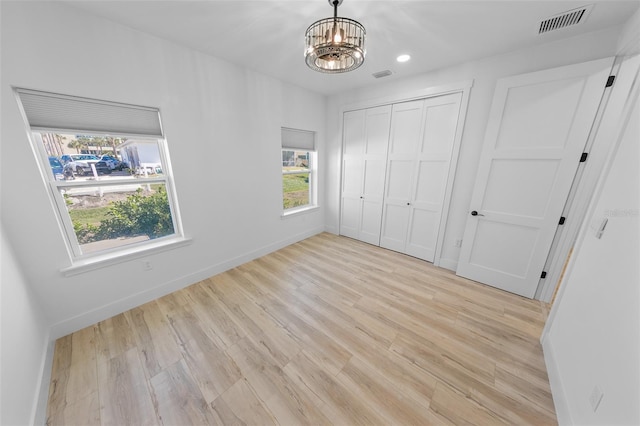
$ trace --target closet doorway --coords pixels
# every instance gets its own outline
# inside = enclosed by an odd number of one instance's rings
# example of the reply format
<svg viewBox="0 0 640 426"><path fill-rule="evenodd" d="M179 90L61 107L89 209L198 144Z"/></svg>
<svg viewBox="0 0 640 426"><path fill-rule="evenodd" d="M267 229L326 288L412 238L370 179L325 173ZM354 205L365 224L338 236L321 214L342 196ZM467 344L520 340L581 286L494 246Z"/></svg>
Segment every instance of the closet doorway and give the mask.
<svg viewBox="0 0 640 426"><path fill-rule="evenodd" d="M345 111L343 115L342 176L340 234L432 262L437 263L443 238L448 208L466 108L467 92L461 90L375 106Z"/></svg>

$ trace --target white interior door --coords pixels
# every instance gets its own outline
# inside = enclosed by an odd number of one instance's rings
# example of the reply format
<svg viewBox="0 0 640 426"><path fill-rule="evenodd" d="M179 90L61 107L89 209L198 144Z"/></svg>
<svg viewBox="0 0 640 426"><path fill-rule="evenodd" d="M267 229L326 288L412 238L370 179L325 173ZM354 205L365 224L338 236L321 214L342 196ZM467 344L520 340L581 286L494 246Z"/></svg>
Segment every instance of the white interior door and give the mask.
<svg viewBox="0 0 640 426"><path fill-rule="evenodd" d="M481 282L530 298L534 296L550 247L603 93L614 58L600 60L501 79L497 83L472 198L471 211L466 225L457 274Z"/></svg>
<svg viewBox="0 0 640 426"><path fill-rule="evenodd" d="M404 253L432 262L434 261L450 166L456 135L462 93L425 99L423 106L423 133L415 157L414 176L412 180L412 196L405 248Z"/></svg>
<svg viewBox="0 0 640 426"><path fill-rule="evenodd" d="M362 206L362 196L364 161L363 157L365 134L365 110L345 112L343 119L343 151L341 209L340 234L346 236L357 239L359 235L360 221Z"/></svg>
<svg viewBox="0 0 640 426"><path fill-rule="evenodd" d="M391 134L387 164L387 176L384 202L382 232L380 242L381 246L433 262L437 244L451 158L455 142L462 94L456 93L417 101L395 104L392 111Z"/></svg>
<svg viewBox="0 0 640 426"><path fill-rule="evenodd" d="M404 253L407 239L407 231L411 214L412 190L416 155L421 144L423 133L424 100L417 100L393 105L392 114L391 132L387 164L386 190L384 196L383 222L380 246L386 248Z"/></svg>
<svg viewBox="0 0 640 426"><path fill-rule="evenodd" d="M385 173L390 123L391 111L391 105L344 113L343 184L341 234L373 244L379 245L382 214L382 204L384 191Z"/></svg>

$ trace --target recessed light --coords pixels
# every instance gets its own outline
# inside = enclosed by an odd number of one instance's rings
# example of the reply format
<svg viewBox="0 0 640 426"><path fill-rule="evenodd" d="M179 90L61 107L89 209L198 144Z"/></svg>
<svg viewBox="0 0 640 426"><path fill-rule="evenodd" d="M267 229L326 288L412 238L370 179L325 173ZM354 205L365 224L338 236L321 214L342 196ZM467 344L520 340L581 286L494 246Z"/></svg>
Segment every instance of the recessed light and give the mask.
<svg viewBox="0 0 640 426"><path fill-rule="evenodd" d="M411 58L411 56L407 54L403 54L397 57L397 62L399 62L401 63L409 61Z"/></svg>

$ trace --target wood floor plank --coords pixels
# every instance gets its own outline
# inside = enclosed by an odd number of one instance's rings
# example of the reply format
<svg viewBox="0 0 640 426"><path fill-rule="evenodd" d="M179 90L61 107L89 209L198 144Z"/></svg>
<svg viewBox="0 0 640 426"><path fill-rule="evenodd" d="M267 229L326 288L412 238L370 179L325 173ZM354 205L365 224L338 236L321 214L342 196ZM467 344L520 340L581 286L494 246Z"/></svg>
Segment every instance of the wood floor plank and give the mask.
<svg viewBox="0 0 640 426"><path fill-rule="evenodd" d="M311 358L302 352L284 368L285 373L302 386L307 387L323 404L323 410L334 424L371 425L386 424L385 419L362 400L352 393L342 384L332 376L315 364Z"/></svg>
<svg viewBox="0 0 640 426"><path fill-rule="evenodd" d="M235 362L220 348L208 336L203 330L199 319L187 305L173 310L167 315L171 327L184 359L189 367L207 403L210 403L234 383L241 378L241 374Z"/></svg>
<svg viewBox="0 0 640 426"><path fill-rule="evenodd" d="M151 390L155 408L163 425L209 425L216 424L214 415L195 382L191 376L184 360L180 360L164 369L150 379Z"/></svg>
<svg viewBox="0 0 640 426"><path fill-rule="evenodd" d="M429 411L429 400L418 400L406 396L403 388L399 388L385 378L382 374L354 356L336 378L353 395L364 401L379 414L384 418L387 424L397 423L402 424L434 424L439 419Z"/></svg>
<svg viewBox="0 0 640 426"><path fill-rule="evenodd" d="M467 425L471 424L484 425L510 425L507 421L456 391L444 383L438 383L431 402L431 410L439 417L455 425Z"/></svg>
<svg viewBox="0 0 640 426"><path fill-rule="evenodd" d="M132 348L112 358L99 362L98 373L101 424L106 425L154 425L159 423L159 419L156 414L149 391L148 384L136 349Z"/></svg>
<svg viewBox="0 0 640 426"><path fill-rule="evenodd" d="M162 314L158 306L155 302L151 302L133 309L125 314L133 328L137 347L144 364L148 379L152 377L165 368L181 359L180 351L173 337L171 329L167 320Z"/></svg>
<svg viewBox="0 0 640 426"><path fill-rule="evenodd" d="M245 378L238 381L216 400L212 405L216 411L224 413L223 419L226 424L232 424L236 423L236 419L240 424L253 425L273 425L277 424L273 414L268 411L258 398L255 392L251 387ZM232 415L228 414L227 410L231 411Z"/></svg>
<svg viewBox="0 0 640 426"><path fill-rule="evenodd" d="M84 398L89 394L98 392L97 371L97 359L96 352L95 331L95 327L88 327L77 332L72 335L72 349L69 379L67 386L67 403L72 403Z"/></svg>
<svg viewBox="0 0 640 426"><path fill-rule="evenodd" d="M548 305L467 280L423 261L348 238L322 233L207 279L62 338L56 341L47 410L47 425L183 424L274 425L306 424L367 425L413 424L437 425L468 424L551 425L557 423L539 337L548 313Z"/></svg>
<svg viewBox="0 0 640 426"><path fill-rule="evenodd" d="M314 400L310 398L298 387L294 381L289 379L283 371L277 364L276 360L266 353L267 348L258 346L248 338L240 340L235 347L230 349L231 354L240 367L244 376L255 391L262 404L271 412L279 424L330 424L329 420L314 402Z"/></svg>
<svg viewBox="0 0 640 426"><path fill-rule="evenodd" d="M97 391L87 394L82 398L67 404L58 412L49 412L46 421L47 426L97 426L101 425L100 408L100 403Z"/></svg>

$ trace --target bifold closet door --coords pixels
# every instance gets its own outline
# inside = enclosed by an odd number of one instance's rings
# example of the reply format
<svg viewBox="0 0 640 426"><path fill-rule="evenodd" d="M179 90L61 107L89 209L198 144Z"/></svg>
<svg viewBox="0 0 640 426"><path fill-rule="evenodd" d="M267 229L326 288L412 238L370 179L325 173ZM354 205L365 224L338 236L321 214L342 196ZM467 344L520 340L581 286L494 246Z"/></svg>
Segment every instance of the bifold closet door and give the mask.
<svg viewBox="0 0 640 426"><path fill-rule="evenodd" d="M433 262L440 229L447 182L458 122L461 99L461 94L457 93L393 105L384 197L383 204L383 216L380 243L382 247L401 252Z"/></svg>
<svg viewBox="0 0 640 426"><path fill-rule="evenodd" d="M372 244L379 245L381 225L386 163L389 135L391 114L391 105L349 112L344 113L343 164L342 189L342 208L340 226L340 234L354 238Z"/></svg>

